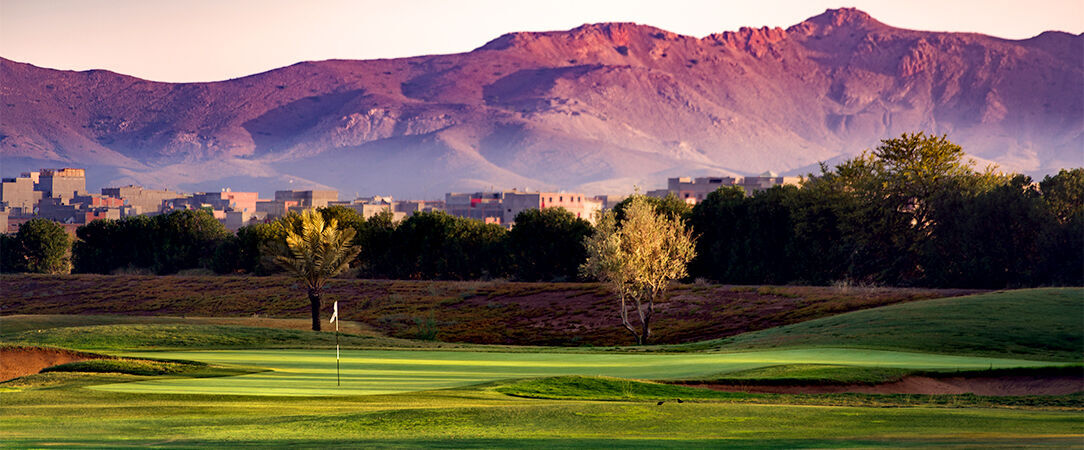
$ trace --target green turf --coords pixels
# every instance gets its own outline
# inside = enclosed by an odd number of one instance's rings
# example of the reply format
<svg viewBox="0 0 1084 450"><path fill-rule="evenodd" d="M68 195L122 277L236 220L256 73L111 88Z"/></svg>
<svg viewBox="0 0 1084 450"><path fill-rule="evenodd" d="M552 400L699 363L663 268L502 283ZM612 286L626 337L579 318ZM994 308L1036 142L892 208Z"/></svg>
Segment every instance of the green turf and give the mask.
<svg viewBox="0 0 1084 450"><path fill-rule="evenodd" d="M130 392L161 393L199 393L257 395L349 395L382 394L458 387L504 379L567 375L597 375L644 379L685 379L768 366L797 363L887 367L919 369L978 369L1048 365L1042 362L984 357L974 357L853 349L808 349L726 353L637 354L587 353L559 353L385 350L343 350L341 363L342 387L336 387L335 351L326 350L287 350L132 352L124 356L199 361L216 365L264 368L272 371L235 377L208 379L173 379L95 386L94 389Z"/></svg>
<svg viewBox="0 0 1084 450"><path fill-rule="evenodd" d="M912 302L847 313L786 326L748 333L721 340L685 345L675 347L688 350L719 349L729 350L810 347L847 347L901 350L970 355L986 355L1067 361L1082 361L1084 355L1084 288L1045 288L991 293L970 296Z"/></svg>
<svg viewBox="0 0 1084 450"><path fill-rule="evenodd" d="M1084 433L1079 411L1043 411L1012 409L938 408L875 408L749 404L704 400L696 402L608 402L525 399L483 389L469 389L351 397L292 397L116 393L78 388L79 383L132 380L130 376L97 375L71 384L5 393L0 406L0 433L5 445L18 447L77 446L200 446L433 447L691 447L710 446L781 447L919 446L952 445L976 447L1048 444L1061 447L1079 444Z"/></svg>
<svg viewBox="0 0 1084 450"><path fill-rule="evenodd" d="M752 402L768 404L892 407L910 406L971 407L1008 407L1019 408L1084 409L1084 392L1059 396L981 396L970 394L943 394L939 395L842 393L832 394L763 394L719 391L710 389L647 381L606 377L559 376L510 381L496 384L492 389L497 392L522 397L548 399L612 401L657 401L682 403L703 401Z"/></svg>

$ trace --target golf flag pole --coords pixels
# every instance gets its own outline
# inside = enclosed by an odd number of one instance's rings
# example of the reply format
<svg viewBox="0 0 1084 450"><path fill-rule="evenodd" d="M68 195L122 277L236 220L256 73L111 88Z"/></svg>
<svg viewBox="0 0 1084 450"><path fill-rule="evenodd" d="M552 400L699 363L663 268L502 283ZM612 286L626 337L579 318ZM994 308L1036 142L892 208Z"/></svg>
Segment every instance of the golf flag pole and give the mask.
<svg viewBox="0 0 1084 450"><path fill-rule="evenodd" d="M341 386L340 371L340 360L339 339L338 301L336 300L333 305L333 313L331 317L330 322L334 323L335 327L336 353L336 368L337 386Z"/></svg>

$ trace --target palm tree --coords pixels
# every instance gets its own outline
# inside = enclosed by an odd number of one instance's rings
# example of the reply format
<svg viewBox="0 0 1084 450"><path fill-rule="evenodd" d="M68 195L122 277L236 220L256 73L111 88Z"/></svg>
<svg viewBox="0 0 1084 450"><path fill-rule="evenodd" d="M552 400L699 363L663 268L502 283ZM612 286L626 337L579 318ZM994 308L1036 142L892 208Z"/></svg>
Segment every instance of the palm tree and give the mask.
<svg viewBox="0 0 1084 450"><path fill-rule="evenodd" d="M281 221L277 224L286 236L286 251L275 258L275 262L305 284L311 305L312 329L318 332L321 328L319 314L321 303L322 288L328 280L348 268L349 264L361 251L351 243L355 235L355 229L348 227L340 229L336 220L325 221L322 215L314 210L305 210L300 216L301 233L288 225L293 221Z"/></svg>

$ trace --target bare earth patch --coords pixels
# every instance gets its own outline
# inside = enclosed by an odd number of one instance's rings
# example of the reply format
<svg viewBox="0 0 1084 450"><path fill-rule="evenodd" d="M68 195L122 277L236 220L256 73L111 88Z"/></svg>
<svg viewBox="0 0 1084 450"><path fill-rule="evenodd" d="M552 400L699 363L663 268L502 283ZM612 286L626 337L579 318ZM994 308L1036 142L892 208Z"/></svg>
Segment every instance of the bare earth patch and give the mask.
<svg viewBox="0 0 1084 450"><path fill-rule="evenodd" d="M14 347L10 348L0 348L0 382L37 373L44 368L67 363L87 360L105 358L101 355L60 349L28 347Z"/></svg>
<svg viewBox="0 0 1084 450"><path fill-rule="evenodd" d="M971 394L987 396L1065 395L1084 391L1084 378L1072 375L1025 375L1021 376L977 377L955 377L937 378L922 376L909 376L895 382L872 385L861 384L841 385L794 385L724 384L687 384L690 386L730 392L802 394L851 393L886 394Z"/></svg>

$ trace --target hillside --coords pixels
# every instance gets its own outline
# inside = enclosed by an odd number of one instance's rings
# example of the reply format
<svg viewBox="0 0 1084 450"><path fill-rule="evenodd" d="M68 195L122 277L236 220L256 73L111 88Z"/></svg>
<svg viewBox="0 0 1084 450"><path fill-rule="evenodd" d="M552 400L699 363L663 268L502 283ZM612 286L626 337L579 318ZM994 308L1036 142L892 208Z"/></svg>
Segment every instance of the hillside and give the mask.
<svg viewBox="0 0 1084 450"><path fill-rule="evenodd" d="M438 341L494 344L579 346L628 344L631 338L620 324L615 301L603 285L591 283L560 283L381 281L335 279L325 287L323 317L329 317L332 301L339 300L341 317L366 327L348 332L371 335L370 330L395 338L419 338L433 332ZM214 317L281 319L308 317L308 303L303 291L289 278L273 277L122 276L82 275L63 276L3 275L0 279L0 316L33 314ZM658 313L652 326L655 343L684 343L719 338L808 320L854 310L909 301L969 294L976 291L935 289L799 287L756 287L705 285L683 285L674 289L667 300L656 305ZM107 326L127 323L154 325L162 323L144 320L62 320L58 324L44 319L28 318L41 329L62 326ZM220 326L231 323L216 321L199 324ZM239 323L243 325L272 326L265 323ZM16 326L6 333L28 330Z"/></svg>
<svg viewBox="0 0 1084 450"><path fill-rule="evenodd" d="M0 152L5 176L40 166L73 165L91 167L92 184L137 183L190 190L226 187L267 193L275 188L331 186L347 193L386 193L409 197L436 197L450 190L517 187L575 189L603 193L627 192L635 183L647 189L663 184L665 176L807 171L817 162L849 156L907 130L946 133L980 161L995 161L1010 169L1038 173L1083 165L1080 150L1084 145L1084 36L1050 32L1019 42L979 34L914 31L890 27L855 9L832 10L785 29L749 28L697 38L630 23L589 24L567 31L506 34L468 53L383 60L306 62L242 78L210 83L158 83L105 71L58 71L0 58Z"/></svg>

